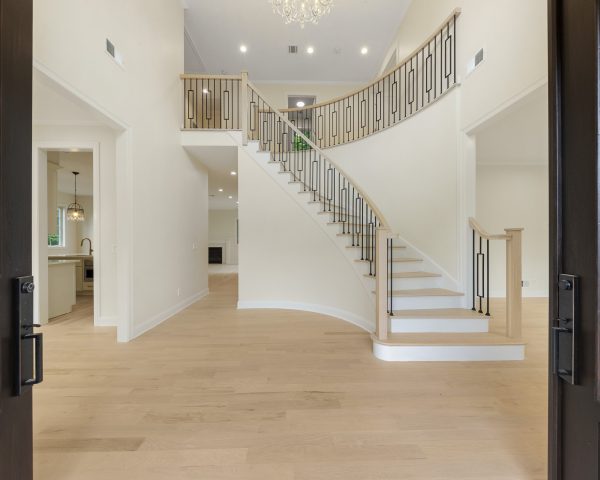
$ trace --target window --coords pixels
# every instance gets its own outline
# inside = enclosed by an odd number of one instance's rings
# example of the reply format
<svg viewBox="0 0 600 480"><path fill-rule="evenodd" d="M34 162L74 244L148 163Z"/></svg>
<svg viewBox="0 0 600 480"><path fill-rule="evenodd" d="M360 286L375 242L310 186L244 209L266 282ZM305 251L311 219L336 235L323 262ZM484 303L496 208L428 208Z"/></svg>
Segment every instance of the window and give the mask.
<svg viewBox="0 0 600 480"><path fill-rule="evenodd" d="M48 234L48 246L53 247L65 247L65 214L66 210L65 207L58 207L56 213L56 234Z"/></svg>

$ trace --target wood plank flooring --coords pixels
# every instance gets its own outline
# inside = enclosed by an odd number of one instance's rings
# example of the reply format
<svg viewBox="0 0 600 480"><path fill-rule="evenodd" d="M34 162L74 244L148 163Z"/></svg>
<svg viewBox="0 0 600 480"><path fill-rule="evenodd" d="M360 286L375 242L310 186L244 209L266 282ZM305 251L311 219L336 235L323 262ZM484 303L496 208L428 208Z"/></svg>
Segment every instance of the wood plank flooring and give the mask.
<svg viewBox="0 0 600 480"><path fill-rule="evenodd" d="M45 382L34 390L35 480L189 480L405 480L526 480L546 480L546 300L526 300L524 332L528 344L526 361L502 363L384 363L372 357L369 334L343 321L310 313L287 311L236 311L236 275L211 276L211 295L130 344L116 344L114 329L93 328L90 305L82 307L44 328L46 353ZM494 302L495 323L503 317L503 304Z"/></svg>

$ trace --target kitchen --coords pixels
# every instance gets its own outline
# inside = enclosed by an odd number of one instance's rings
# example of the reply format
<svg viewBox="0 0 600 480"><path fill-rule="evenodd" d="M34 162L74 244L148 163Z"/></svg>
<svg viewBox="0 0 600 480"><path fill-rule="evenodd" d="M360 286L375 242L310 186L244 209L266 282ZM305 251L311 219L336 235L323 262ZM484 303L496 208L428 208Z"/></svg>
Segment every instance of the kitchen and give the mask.
<svg viewBox="0 0 600 480"><path fill-rule="evenodd" d="M94 284L94 263L93 246L94 242L93 201L93 156L91 151L81 151L74 149L68 151L47 151L48 211L48 321L51 322L74 311L93 306Z"/></svg>

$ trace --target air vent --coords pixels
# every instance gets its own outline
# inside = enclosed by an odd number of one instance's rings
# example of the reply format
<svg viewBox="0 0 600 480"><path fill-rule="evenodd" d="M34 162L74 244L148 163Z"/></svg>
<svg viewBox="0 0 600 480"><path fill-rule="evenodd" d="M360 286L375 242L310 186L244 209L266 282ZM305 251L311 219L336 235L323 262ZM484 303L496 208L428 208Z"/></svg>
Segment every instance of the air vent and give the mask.
<svg viewBox="0 0 600 480"><path fill-rule="evenodd" d="M288 53L293 54L297 54L298 52L298 46L296 45L289 45L288 48Z"/></svg>
<svg viewBox="0 0 600 480"><path fill-rule="evenodd" d="M476 53L475 58L475 67L477 67L484 59L484 51L485 50L481 49Z"/></svg>
<svg viewBox="0 0 600 480"><path fill-rule="evenodd" d="M106 50L114 59L115 57L115 48L113 43L108 39L106 39Z"/></svg>
<svg viewBox="0 0 600 480"><path fill-rule="evenodd" d="M123 67L123 58L121 54L116 48L114 44L107 37L106 42L106 53L111 56L116 63L120 66Z"/></svg>
<svg viewBox="0 0 600 480"><path fill-rule="evenodd" d="M482 64L485 58L485 48L481 48L469 61L467 65L467 69L466 74L467 76L471 74L480 64Z"/></svg>

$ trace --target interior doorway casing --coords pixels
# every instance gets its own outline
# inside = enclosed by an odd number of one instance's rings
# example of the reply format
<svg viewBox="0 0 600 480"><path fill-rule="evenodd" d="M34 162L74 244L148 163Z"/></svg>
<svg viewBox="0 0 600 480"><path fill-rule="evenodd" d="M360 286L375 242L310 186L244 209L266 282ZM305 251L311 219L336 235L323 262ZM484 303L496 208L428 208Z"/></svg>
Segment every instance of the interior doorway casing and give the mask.
<svg viewBox="0 0 600 480"><path fill-rule="evenodd" d="M93 170L93 200L94 276L94 326L103 326L100 307L102 295L100 278L101 274L102 242L98 241L102 227L101 222L100 159L100 147L98 143L90 142L35 142L33 148L33 182L32 223L32 270L34 276L37 280L37 287L34 292L35 302L34 318L36 323L47 324L48 294L48 260L47 239L48 235L47 202L47 152L52 151L70 151L74 150L92 153Z"/></svg>

